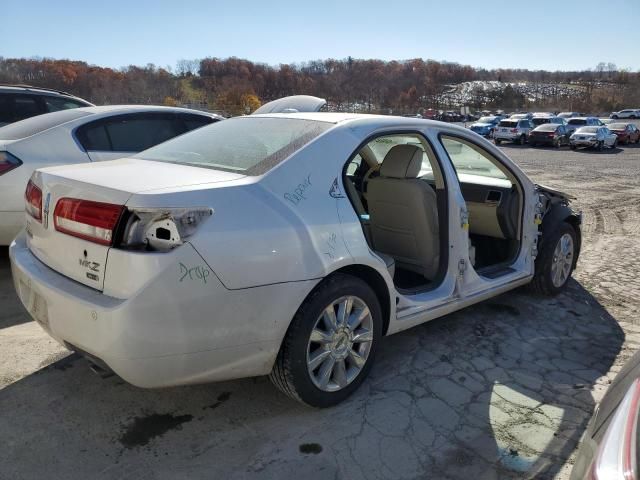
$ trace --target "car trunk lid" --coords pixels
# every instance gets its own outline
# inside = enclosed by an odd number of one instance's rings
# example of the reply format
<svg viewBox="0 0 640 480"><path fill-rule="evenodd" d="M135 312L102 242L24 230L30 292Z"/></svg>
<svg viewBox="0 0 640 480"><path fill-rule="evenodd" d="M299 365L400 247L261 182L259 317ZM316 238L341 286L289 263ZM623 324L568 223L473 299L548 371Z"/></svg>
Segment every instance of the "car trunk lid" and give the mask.
<svg viewBox="0 0 640 480"><path fill-rule="evenodd" d="M159 162L129 159L92 164L70 165L37 170L32 177L32 182L42 191L42 218L40 222L27 213L27 243L34 255L49 267L62 274L92 288L103 291L107 259L111 244L118 232L117 209L122 209L133 194L146 191L185 187L196 184L206 184L236 180L245 177L238 174L202 168ZM106 217L116 214L116 221L112 229L104 223ZM70 208L56 212L56 207L66 204ZM81 200L84 210L78 207L74 200ZM96 239L99 235L102 241Z"/></svg>

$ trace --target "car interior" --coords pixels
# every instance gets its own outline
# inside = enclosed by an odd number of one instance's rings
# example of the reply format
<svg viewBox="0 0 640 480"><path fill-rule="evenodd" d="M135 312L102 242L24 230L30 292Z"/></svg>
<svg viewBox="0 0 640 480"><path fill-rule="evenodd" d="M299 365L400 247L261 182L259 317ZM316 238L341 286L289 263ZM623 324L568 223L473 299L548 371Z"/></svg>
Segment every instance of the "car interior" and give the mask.
<svg viewBox="0 0 640 480"><path fill-rule="evenodd" d="M446 272L448 245L447 230L447 199L444 179L431 146L420 134L401 134L376 137L361 148L345 165L343 182L349 198L360 220L365 237L371 249L384 260L398 290L408 293L418 293L437 287ZM521 229L522 190L514 175L487 151L473 143L461 138L442 135L440 140L455 167L469 214L470 262L479 274L492 278L507 273L519 250Z"/></svg>

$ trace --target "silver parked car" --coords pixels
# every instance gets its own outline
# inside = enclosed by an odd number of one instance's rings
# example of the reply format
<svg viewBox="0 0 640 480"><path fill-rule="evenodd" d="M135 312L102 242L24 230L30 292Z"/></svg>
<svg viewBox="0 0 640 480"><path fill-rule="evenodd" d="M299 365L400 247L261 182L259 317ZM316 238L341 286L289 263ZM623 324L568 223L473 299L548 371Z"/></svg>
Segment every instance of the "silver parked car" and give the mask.
<svg viewBox="0 0 640 480"><path fill-rule="evenodd" d="M613 133L606 127L587 126L589 127L581 127L570 136L570 148L574 150L579 147L592 147L601 150L605 147L615 148L617 147L618 139L617 135Z"/></svg>
<svg viewBox="0 0 640 480"><path fill-rule="evenodd" d="M567 122L567 128L569 131L571 133L580 128L586 126L603 126L602 122L596 117L572 117Z"/></svg>

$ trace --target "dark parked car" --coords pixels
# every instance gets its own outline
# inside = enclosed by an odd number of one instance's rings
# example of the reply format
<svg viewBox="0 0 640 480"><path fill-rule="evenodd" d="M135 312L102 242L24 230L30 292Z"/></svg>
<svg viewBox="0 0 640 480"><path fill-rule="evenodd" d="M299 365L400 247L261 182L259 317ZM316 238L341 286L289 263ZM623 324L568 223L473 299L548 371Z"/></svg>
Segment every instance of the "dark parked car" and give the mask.
<svg viewBox="0 0 640 480"><path fill-rule="evenodd" d="M625 365L618 374L595 411L583 435L571 476L571 480L638 479L639 441L638 421L640 405L640 352L637 352Z"/></svg>
<svg viewBox="0 0 640 480"><path fill-rule="evenodd" d="M564 125L551 123L546 123L537 127L530 132L528 141L531 146L544 145L554 146L554 147L559 148L563 145L569 145L569 133Z"/></svg>
<svg viewBox="0 0 640 480"><path fill-rule="evenodd" d="M65 92L50 89L20 85L0 85L0 127L14 122L42 114L68 109L91 106L92 104L82 99Z"/></svg>
<svg viewBox="0 0 640 480"><path fill-rule="evenodd" d="M640 143L640 131L634 124L628 123L612 123L608 125L609 130L610 130L618 136L618 142L623 144L636 143Z"/></svg>
<svg viewBox="0 0 640 480"><path fill-rule="evenodd" d="M567 120L561 117L548 115L546 116L534 116L531 120L534 125L537 126L544 124L550 123L563 125L567 125Z"/></svg>

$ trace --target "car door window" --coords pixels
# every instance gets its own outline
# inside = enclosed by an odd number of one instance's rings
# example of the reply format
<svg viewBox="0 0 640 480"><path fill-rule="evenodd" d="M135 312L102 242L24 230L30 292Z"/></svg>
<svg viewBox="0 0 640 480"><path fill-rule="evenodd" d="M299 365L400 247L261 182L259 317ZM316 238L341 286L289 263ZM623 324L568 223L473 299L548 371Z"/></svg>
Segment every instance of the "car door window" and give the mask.
<svg viewBox="0 0 640 480"><path fill-rule="evenodd" d="M86 105L71 99L63 97L56 97L48 96L44 98L44 102L48 112L52 112L56 111L69 109L82 107L86 106Z"/></svg>
<svg viewBox="0 0 640 480"><path fill-rule="evenodd" d="M139 152L165 141L176 136L181 133L176 130L172 117L164 115L160 116L149 115L141 117L127 117L108 122L105 125L106 131L111 143L111 150L121 152Z"/></svg>
<svg viewBox="0 0 640 480"><path fill-rule="evenodd" d="M40 109L40 107L36 98L32 96L22 95L16 95L14 98L14 121L17 121L35 116L43 113Z"/></svg>
<svg viewBox="0 0 640 480"><path fill-rule="evenodd" d="M503 180L508 180L507 176L498 165L498 161L482 148L465 140L442 135L441 139L442 143L449 156L456 170L459 180L462 181L461 176L471 175L481 177L488 177Z"/></svg>
<svg viewBox="0 0 640 480"><path fill-rule="evenodd" d="M179 114L176 119L181 123L183 127L183 131L186 132L214 123L216 119L202 115L190 114Z"/></svg>

